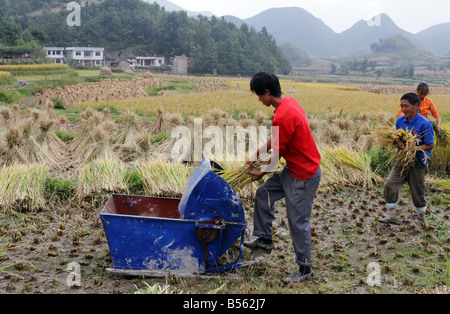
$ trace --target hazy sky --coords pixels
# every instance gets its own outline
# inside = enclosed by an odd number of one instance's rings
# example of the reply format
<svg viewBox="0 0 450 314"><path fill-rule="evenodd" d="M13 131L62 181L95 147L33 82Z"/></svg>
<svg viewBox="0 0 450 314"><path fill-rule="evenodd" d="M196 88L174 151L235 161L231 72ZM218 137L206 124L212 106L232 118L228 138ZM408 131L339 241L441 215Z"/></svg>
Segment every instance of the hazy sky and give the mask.
<svg viewBox="0 0 450 314"><path fill-rule="evenodd" d="M389 15L399 27L409 32L416 33L431 26L442 23L450 22L450 0L168 0L187 10L194 11L211 11L215 16L232 15L242 18L246 18L251 17L267 9L277 7L300 7L305 9L315 16L321 19L330 27L335 31L339 33L349 28L358 21L362 19L366 20L379 13L385 13Z"/></svg>

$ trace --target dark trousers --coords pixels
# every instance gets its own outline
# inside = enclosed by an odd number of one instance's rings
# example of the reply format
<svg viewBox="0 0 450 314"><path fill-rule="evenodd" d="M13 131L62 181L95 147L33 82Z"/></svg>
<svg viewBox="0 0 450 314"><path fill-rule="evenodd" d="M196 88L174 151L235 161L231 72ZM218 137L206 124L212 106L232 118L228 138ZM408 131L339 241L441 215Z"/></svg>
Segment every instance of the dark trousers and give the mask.
<svg viewBox="0 0 450 314"><path fill-rule="evenodd" d="M296 255L296 263L302 266L310 266L311 262L311 230L310 221L314 198L318 189L321 177L321 168L310 180L299 180L292 177L286 166L281 173L275 174L270 178L257 190L256 194L254 218L254 235L264 239L272 239L272 225L274 218L274 203L279 200L285 197L288 221L294 248Z"/></svg>
<svg viewBox="0 0 450 314"><path fill-rule="evenodd" d="M408 183L413 201L417 213L422 214L426 212L426 208L427 206L425 198L425 178L428 171L428 166L416 164L415 166L410 167L401 174L401 168L395 166L391 171L391 172L384 184L384 195L388 210L389 209L397 208L398 197L400 188L406 183Z"/></svg>

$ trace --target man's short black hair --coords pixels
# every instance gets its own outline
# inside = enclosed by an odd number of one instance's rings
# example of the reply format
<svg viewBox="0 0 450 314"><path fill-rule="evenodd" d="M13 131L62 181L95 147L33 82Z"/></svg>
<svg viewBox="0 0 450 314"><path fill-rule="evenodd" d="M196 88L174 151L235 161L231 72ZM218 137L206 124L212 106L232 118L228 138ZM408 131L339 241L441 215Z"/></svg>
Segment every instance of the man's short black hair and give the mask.
<svg viewBox="0 0 450 314"><path fill-rule="evenodd" d="M409 103L413 105L418 105L419 107L421 102L418 95L414 93L409 93L402 96L401 100L405 100L409 101Z"/></svg>
<svg viewBox="0 0 450 314"><path fill-rule="evenodd" d="M264 95L267 89L273 97L278 97L282 96L281 86L279 80L277 76L271 73L267 72L260 72L255 74L251 81L250 86L252 92L259 96Z"/></svg>

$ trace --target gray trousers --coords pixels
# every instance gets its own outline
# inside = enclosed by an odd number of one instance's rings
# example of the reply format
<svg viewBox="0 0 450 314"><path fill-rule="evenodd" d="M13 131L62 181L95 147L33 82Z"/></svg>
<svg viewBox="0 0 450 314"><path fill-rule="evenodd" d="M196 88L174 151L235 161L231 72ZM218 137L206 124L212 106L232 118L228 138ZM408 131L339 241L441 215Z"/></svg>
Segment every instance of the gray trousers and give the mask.
<svg viewBox="0 0 450 314"><path fill-rule="evenodd" d="M318 189L321 177L321 167L311 179L305 180L298 180L292 177L287 167L285 167L280 174L275 174L270 178L257 190L256 195L254 215L254 230L253 235L268 240L272 239L272 225L274 218L274 203L279 200L285 198L288 221L290 231L296 256L296 263L302 266L310 266L311 262L311 230L310 221L313 204L314 199Z"/></svg>
<svg viewBox="0 0 450 314"><path fill-rule="evenodd" d="M390 174L384 184L384 195L387 208L392 209L396 208L400 189L405 183L409 184L410 191L417 213L422 214L426 212L427 206L425 196L425 178L428 171L428 165L417 165L410 167L402 174L400 168L394 166Z"/></svg>

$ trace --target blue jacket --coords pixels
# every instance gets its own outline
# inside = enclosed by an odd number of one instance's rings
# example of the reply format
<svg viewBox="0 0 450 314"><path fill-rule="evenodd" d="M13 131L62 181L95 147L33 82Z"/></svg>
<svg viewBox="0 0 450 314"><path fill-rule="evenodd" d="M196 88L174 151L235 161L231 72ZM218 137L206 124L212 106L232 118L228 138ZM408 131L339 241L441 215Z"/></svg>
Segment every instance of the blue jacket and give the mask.
<svg viewBox="0 0 450 314"><path fill-rule="evenodd" d="M396 128L406 130L414 135L417 135L417 137L420 141L417 146L425 145L429 145L435 142L433 126L431 122L426 118L422 116L418 113L415 118L410 121L404 116L400 116L397 120L396 124ZM429 158L425 159L425 154L421 151L417 152L417 160L420 165L428 164L431 154L432 150L427 150L426 152Z"/></svg>

